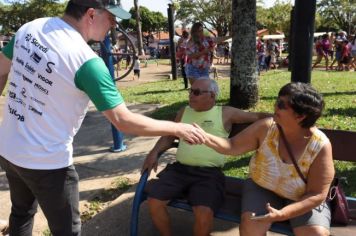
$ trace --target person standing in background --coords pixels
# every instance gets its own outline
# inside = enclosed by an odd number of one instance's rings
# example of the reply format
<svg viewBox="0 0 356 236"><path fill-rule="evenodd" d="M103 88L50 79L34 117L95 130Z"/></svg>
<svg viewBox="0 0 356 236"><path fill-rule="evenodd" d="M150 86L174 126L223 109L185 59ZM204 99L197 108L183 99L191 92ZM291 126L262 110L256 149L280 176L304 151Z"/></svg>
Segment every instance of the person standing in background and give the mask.
<svg viewBox="0 0 356 236"><path fill-rule="evenodd" d="M215 44L214 40L210 37L204 35L203 23L197 22L193 24L191 31L191 36L187 44L186 54L187 56L187 61L185 71L186 69L186 74L188 78L191 86L195 80L197 80L201 78L205 78L209 77L209 72L211 64L211 60Z"/></svg>
<svg viewBox="0 0 356 236"><path fill-rule="evenodd" d="M188 87L188 81L187 76L185 70L187 59L186 51L189 38L189 33L185 30L183 30L182 35L177 44L177 59L178 59L180 63L181 71L184 82L184 88L187 89Z"/></svg>

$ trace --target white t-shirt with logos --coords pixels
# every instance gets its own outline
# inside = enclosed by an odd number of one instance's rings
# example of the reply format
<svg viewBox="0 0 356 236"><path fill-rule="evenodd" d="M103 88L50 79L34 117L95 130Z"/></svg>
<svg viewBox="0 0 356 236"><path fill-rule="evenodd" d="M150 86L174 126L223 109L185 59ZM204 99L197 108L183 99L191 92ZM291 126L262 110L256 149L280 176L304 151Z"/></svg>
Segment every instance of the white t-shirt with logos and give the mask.
<svg viewBox="0 0 356 236"><path fill-rule="evenodd" d="M3 51L4 55L13 60L7 92L7 97L4 109L4 118L0 128L0 155L12 163L18 166L31 169L56 169L66 167L73 163L73 149L72 144L74 136L80 127L87 111L88 104L90 98L100 111L111 109L124 101L113 82L109 72L102 59L97 56L87 44L78 32L60 18L41 18L26 24L20 28L11 42Z"/></svg>

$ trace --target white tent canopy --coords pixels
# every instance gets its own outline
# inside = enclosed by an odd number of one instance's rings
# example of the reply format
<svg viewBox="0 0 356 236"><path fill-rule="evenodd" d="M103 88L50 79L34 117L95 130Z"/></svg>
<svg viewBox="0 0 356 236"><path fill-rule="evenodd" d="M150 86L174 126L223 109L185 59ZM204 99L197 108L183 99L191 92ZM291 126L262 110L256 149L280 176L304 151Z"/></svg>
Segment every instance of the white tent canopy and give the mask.
<svg viewBox="0 0 356 236"><path fill-rule="evenodd" d="M314 35L314 37L318 37L323 35L328 33L324 32L315 32Z"/></svg>
<svg viewBox="0 0 356 236"><path fill-rule="evenodd" d="M264 40L273 39L273 40L278 39L280 40L285 38L285 35L283 34L277 34L275 35L265 35L261 38Z"/></svg>

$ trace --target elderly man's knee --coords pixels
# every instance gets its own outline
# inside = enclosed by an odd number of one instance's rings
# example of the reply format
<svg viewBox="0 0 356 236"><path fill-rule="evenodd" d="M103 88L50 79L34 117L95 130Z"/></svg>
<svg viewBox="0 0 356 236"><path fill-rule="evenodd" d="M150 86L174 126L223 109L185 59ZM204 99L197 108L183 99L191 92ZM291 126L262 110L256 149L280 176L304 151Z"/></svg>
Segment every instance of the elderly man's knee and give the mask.
<svg viewBox="0 0 356 236"><path fill-rule="evenodd" d="M154 198L150 198L149 196L148 200L148 204L150 209L161 208L163 207L164 209L166 206L168 201L165 201Z"/></svg>
<svg viewBox="0 0 356 236"><path fill-rule="evenodd" d="M195 217L196 222L198 223L205 224L209 223L213 220L214 214L213 210L209 207L205 206L194 206L193 209Z"/></svg>

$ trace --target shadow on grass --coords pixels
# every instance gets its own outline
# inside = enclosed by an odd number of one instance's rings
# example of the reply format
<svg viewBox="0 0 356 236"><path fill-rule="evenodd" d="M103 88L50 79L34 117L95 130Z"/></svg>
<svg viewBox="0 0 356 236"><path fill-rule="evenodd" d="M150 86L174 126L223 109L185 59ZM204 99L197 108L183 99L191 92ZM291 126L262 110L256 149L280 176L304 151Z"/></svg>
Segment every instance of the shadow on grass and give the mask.
<svg viewBox="0 0 356 236"><path fill-rule="evenodd" d="M332 116L336 115L343 116L356 117L356 107L349 107L347 108L331 108L326 110L324 116Z"/></svg>
<svg viewBox="0 0 356 236"><path fill-rule="evenodd" d="M171 104L172 105L165 106L157 110L150 115L150 117L157 119L163 119L170 120L174 120L178 111L183 107L187 105L188 105L188 101L182 101L184 102L179 102Z"/></svg>
<svg viewBox="0 0 356 236"><path fill-rule="evenodd" d="M323 97L335 96L344 95L356 95L356 91L346 91L342 92L328 92L322 93ZM277 95L275 96L261 96L260 99L263 100L275 100L277 99Z"/></svg>
<svg viewBox="0 0 356 236"><path fill-rule="evenodd" d="M170 93L174 93L178 91L174 90L156 90L154 91L147 91L143 92L135 93L135 95L151 95L155 94Z"/></svg>
<svg viewBox="0 0 356 236"><path fill-rule="evenodd" d="M243 167L247 167L249 164L250 159L252 156L252 154L247 154L241 157L234 157L234 158L229 160L229 157L223 168L223 171L228 171L234 169L242 168Z"/></svg>
<svg viewBox="0 0 356 236"><path fill-rule="evenodd" d="M345 95L356 95L356 91L345 91L341 92L325 92L321 94L325 97L330 96Z"/></svg>

